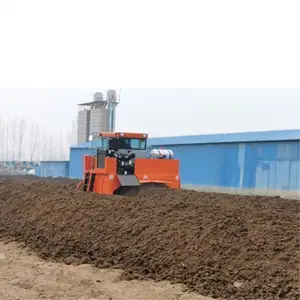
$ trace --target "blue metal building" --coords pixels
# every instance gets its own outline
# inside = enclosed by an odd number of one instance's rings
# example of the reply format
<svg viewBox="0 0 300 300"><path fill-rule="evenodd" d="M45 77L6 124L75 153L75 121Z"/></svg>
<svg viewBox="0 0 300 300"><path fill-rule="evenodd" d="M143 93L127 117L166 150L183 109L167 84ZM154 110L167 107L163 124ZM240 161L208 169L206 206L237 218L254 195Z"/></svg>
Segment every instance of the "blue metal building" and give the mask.
<svg viewBox="0 0 300 300"><path fill-rule="evenodd" d="M182 184L191 186L228 188L240 190L247 189L266 191L300 191L300 130L289 130L285 131L253 132L246 133L193 136L158 138L151 139L151 143L152 147L164 147L172 149L176 156L180 160Z"/></svg>
<svg viewBox="0 0 300 300"><path fill-rule="evenodd" d="M69 161L42 161L35 169L36 175L42 177L69 177Z"/></svg>
<svg viewBox="0 0 300 300"><path fill-rule="evenodd" d="M70 168L69 177L73 179L80 179L83 177L84 165L84 156L87 155L96 155L96 149L95 151L92 147L92 143L90 142L86 142L88 143L81 144L70 148Z"/></svg>
<svg viewBox="0 0 300 300"><path fill-rule="evenodd" d="M173 149L176 157L180 160L181 170L181 181L184 186L199 187L211 187L237 189L239 190L248 189L266 191L293 191L300 192L300 130L285 130L281 131L252 132L244 133L222 134L153 138L149 139L150 148L160 147ZM70 148L70 178L82 178L83 170L83 159L84 155L94 154L95 150L91 148L91 143L87 143Z"/></svg>

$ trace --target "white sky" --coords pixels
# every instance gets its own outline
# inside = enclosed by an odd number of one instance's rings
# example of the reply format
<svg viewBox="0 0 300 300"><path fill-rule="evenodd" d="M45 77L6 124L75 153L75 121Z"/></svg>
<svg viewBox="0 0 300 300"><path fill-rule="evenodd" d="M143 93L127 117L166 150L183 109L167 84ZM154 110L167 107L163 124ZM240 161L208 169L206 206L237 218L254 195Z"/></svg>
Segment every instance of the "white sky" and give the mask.
<svg viewBox="0 0 300 300"><path fill-rule="evenodd" d="M121 89L121 102L117 109L117 115L116 130L127 131L147 132L152 136L161 136L195 134L233 132L268 130L277 129L300 129L300 89ZM94 89L0 89L1 118L10 119L17 117L23 117L31 122L39 123L44 131L51 133L71 132L72 120L77 118L78 103L92 101L92 95L97 91L106 92L102 88Z"/></svg>
<svg viewBox="0 0 300 300"><path fill-rule="evenodd" d="M72 122L76 117L78 103L91 100L93 93L104 88L122 88L121 103L117 111L117 130L146 131L152 136L158 136L280 129L300 128L300 73L299 0L253 0L249 1L233 0L108 0L0 0L0 117L6 119L22 117L39 123L43 131L56 134L70 131ZM177 88L198 88L189 91ZM293 90L276 88L299 88ZM154 87L167 89L150 89Z"/></svg>
<svg viewBox="0 0 300 300"><path fill-rule="evenodd" d="M299 36L300 20L299 16L300 0L253 0L249 1L233 0L125 0L0 0L0 87L108 87L112 86L123 87L285 87L300 87L300 41Z"/></svg>

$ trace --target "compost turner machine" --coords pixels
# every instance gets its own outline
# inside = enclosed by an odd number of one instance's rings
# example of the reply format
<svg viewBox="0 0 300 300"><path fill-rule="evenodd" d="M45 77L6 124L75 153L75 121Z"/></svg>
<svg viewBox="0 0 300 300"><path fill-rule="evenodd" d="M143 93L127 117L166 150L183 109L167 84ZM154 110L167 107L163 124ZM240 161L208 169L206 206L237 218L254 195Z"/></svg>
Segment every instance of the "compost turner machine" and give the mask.
<svg viewBox="0 0 300 300"><path fill-rule="evenodd" d="M105 195L124 194L139 190L144 187L153 186L161 186L173 189L180 189L179 160L174 159L174 155L172 151L167 149L153 149L149 154L147 151L147 143L148 135L140 133L103 132L96 135L91 136L92 146L96 151L94 156L84 156L84 174L83 179L79 184L77 188L88 192L94 192Z"/></svg>

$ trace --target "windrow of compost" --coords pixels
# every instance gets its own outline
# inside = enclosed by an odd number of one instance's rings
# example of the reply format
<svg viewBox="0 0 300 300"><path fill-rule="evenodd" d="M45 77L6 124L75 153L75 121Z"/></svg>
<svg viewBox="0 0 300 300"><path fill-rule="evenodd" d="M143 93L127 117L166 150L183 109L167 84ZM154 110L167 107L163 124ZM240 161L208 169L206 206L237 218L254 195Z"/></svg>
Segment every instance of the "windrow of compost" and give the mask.
<svg viewBox="0 0 300 300"><path fill-rule="evenodd" d="M90 263L100 268L119 268L124 270L124 279L141 279L168 280L174 283L181 283L200 294L225 299L299 299L299 201L282 199L274 197L264 197L203 193L183 190L175 191L156 189L148 189L140 192L137 196L128 198L119 196L107 197L76 191L74 182L57 183L52 181L14 180L1 180L0 185L0 239L7 241L16 241L24 243L43 258L68 263Z"/></svg>

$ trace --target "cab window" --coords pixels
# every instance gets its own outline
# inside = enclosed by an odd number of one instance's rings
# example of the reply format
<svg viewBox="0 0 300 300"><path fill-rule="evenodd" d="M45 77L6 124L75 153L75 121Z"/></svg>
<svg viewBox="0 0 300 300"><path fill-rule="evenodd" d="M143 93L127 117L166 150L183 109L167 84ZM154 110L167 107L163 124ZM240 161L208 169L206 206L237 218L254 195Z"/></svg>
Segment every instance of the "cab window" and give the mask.
<svg viewBox="0 0 300 300"><path fill-rule="evenodd" d="M144 139L138 139L124 138L120 138L119 141L119 148L122 149L142 150L145 150L146 148L146 140Z"/></svg>
<svg viewBox="0 0 300 300"><path fill-rule="evenodd" d="M92 148L97 148L102 150L106 150L110 147L108 147L109 142L108 144L108 140L107 138L99 137L95 137L97 138L93 138L92 144Z"/></svg>
<svg viewBox="0 0 300 300"><path fill-rule="evenodd" d="M146 148L146 140L144 139L131 139L131 147L132 149L141 150L145 150Z"/></svg>

